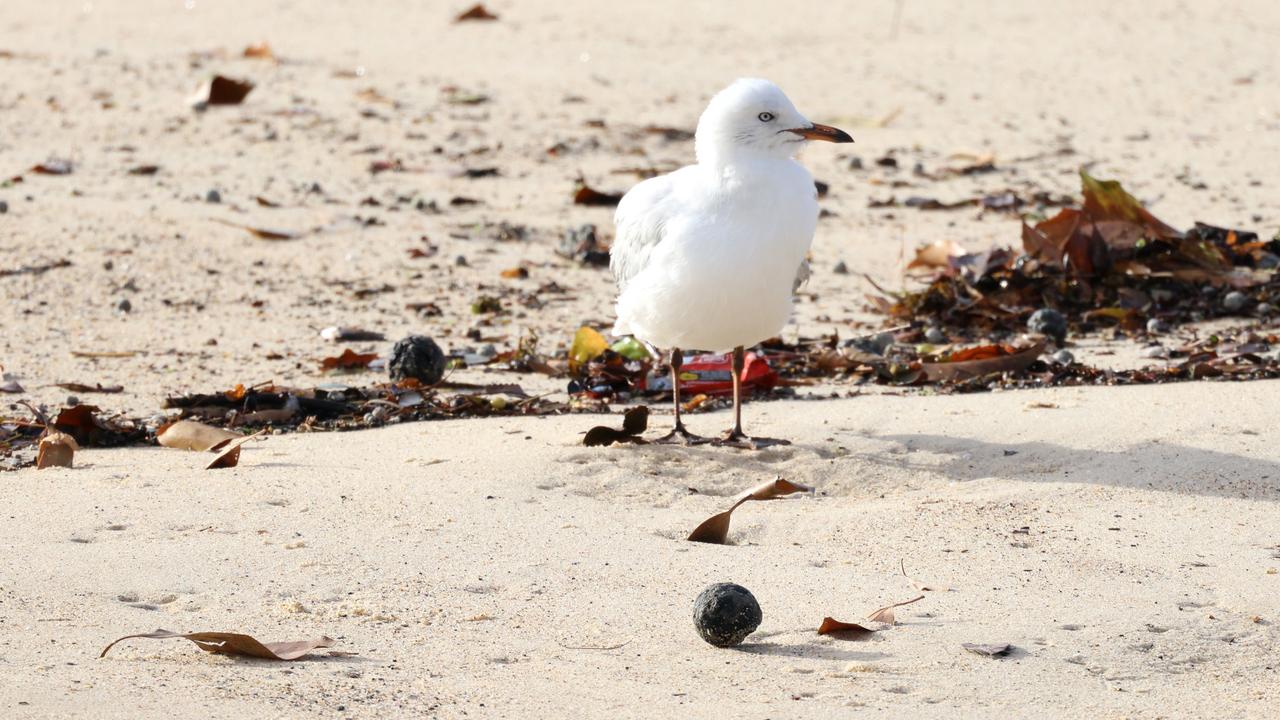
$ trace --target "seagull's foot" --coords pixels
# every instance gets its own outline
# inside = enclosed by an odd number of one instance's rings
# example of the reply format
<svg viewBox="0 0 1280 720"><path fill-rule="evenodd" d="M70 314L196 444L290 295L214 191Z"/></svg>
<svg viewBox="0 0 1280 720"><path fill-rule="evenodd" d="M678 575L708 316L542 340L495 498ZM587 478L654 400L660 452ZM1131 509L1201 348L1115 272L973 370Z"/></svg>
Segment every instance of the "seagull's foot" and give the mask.
<svg viewBox="0 0 1280 720"><path fill-rule="evenodd" d="M738 429L728 431L721 437L713 441L713 444L719 447L729 447L752 450L760 450L775 446L790 445L791 441L783 439L748 436Z"/></svg>
<svg viewBox="0 0 1280 720"><path fill-rule="evenodd" d="M713 441L710 439L690 433L683 425L677 425L670 433L653 441L654 444L663 444L688 446L705 444Z"/></svg>

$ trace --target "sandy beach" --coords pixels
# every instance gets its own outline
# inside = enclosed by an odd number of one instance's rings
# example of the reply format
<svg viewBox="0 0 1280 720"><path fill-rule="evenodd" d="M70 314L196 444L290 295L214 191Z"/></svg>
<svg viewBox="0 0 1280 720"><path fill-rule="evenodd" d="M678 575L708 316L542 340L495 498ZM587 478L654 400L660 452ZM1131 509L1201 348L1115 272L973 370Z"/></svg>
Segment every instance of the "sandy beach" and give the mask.
<svg viewBox="0 0 1280 720"><path fill-rule="evenodd" d="M795 443L757 452L708 447L581 446L583 430L616 418L581 414L417 422L358 432L277 434L245 445L239 468L205 472L198 455L160 447L84 448L72 468L0 472L0 705L8 717L988 717L1275 717L1280 611L1280 452L1271 435L1280 382L1260 381L1050 389L962 394L826 383L744 409L751 428ZM0 178L0 247L0 276L0 365L25 392L0 395L5 417L25 416L18 399L62 408L70 394L113 413L158 420L165 397L272 381L285 386L375 382L377 375L326 376L318 361L345 348L386 354L397 337L428 334L448 350L511 347L531 332L548 353L565 348L578 327L612 325L613 278L555 254L565 229L591 223L608 242L613 208L572 204L576 180L612 193L693 160L690 132L711 94L739 76L772 78L810 118L849 130L856 144L807 148L802 161L828 188L812 254L813 273L784 336L861 335L888 324L865 301L875 287L900 288L913 248L947 238L972 249L1020 243L1018 215L970 208L933 212L875 205L919 194L949 201L1004 189L1078 195L1080 167L1123 184L1159 217L1180 228L1199 220L1273 236L1280 227L1280 92L1274 59L1280 11L1268 3L1190 4L877 2L707 5L488 2L496 22L453 22L467 4L100 0L16 5L0 13ZM183 640L129 640L97 659L111 639L152 630L245 632L265 641L331 637L342 654L286 663L210 656ZM741 647L718 650L700 640L690 619L693 600L707 584L733 581L755 593L765 620ZM741 492L780 475L816 490L735 510L728 546L687 543L687 533ZM824 616L847 619L922 595L888 627L856 641L816 634ZM188 100L216 73L256 84L242 105L193 110ZM1106 366L1145 364L1134 341L1076 337L1071 351ZM467 383L511 383L564 400L564 379L471 368L452 377ZM336 325L381 331L388 342L329 343L319 330ZM689 415L693 430L711 434L732 422L724 410ZM118 394L68 393L65 382L123 386ZM962 643L1010 644L1001 658L966 652ZM476 315L472 303L496 295L509 312ZM73 165L65 176L31 171L58 158ZM994 172L942 174L990 157ZM672 416L659 400L650 426L665 432ZM276 61L241 56L266 41ZM244 228L271 229L292 239L264 240Z"/></svg>

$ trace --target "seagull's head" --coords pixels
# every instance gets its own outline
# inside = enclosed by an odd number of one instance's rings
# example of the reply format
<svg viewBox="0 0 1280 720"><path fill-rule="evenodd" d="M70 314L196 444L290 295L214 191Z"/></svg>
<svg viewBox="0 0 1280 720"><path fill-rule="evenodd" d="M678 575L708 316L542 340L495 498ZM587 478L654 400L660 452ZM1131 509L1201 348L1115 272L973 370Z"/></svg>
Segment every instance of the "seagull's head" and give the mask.
<svg viewBox="0 0 1280 720"><path fill-rule="evenodd" d="M847 133L829 126L812 123L799 112L779 87L768 80L743 78L736 81L714 96L701 116L696 130L696 152L700 162L722 162L755 156L792 157L806 141L813 140L842 143L854 142Z"/></svg>

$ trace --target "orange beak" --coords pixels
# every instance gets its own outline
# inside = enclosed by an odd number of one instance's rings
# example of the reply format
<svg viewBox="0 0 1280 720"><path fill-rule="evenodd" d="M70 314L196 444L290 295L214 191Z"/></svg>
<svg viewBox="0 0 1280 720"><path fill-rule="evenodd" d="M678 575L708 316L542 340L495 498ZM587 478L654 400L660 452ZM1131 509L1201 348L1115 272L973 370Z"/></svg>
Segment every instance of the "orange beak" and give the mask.
<svg viewBox="0 0 1280 720"><path fill-rule="evenodd" d="M789 132L799 135L807 140L814 140L838 143L852 143L853 139L850 135L843 131L830 126L815 123L811 127L790 129Z"/></svg>

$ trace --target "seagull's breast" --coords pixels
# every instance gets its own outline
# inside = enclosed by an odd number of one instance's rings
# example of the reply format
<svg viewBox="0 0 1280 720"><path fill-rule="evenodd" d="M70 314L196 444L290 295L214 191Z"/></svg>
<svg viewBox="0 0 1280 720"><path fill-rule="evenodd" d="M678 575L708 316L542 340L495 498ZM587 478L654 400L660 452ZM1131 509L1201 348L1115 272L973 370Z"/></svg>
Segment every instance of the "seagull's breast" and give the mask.
<svg viewBox="0 0 1280 720"><path fill-rule="evenodd" d="M705 168L683 173L671 189L676 202L652 208L663 213L664 238L647 258L646 266L623 291L617 306L620 322L641 338L658 345L713 350L757 343L779 333L791 315L793 281L812 240L817 222L818 209L812 177L801 165L789 160L736 166L720 174Z"/></svg>

